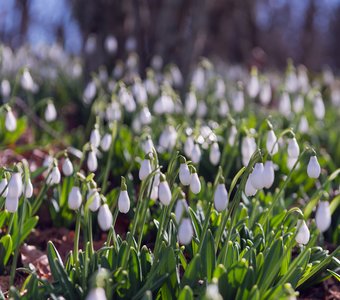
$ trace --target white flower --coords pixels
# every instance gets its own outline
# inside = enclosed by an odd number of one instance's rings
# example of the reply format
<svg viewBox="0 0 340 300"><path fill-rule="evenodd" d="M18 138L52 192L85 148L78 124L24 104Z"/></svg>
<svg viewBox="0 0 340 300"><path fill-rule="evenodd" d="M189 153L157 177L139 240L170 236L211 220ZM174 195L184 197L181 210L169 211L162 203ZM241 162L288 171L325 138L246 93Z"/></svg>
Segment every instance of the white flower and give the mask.
<svg viewBox="0 0 340 300"><path fill-rule="evenodd" d="M224 184L223 183L219 183L216 188L215 192L214 193L214 204L217 211L220 212L226 209L226 208L228 204L228 193L226 188Z"/></svg>
<svg viewBox="0 0 340 300"><path fill-rule="evenodd" d="M119 195L118 202L118 207L120 212L126 214L130 209L130 199L127 190L121 190Z"/></svg>
<svg viewBox="0 0 340 300"><path fill-rule="evenodd" d="M1 93L3 97L4 98L8 98L10 95L11 91L11 87L9 81L7 79L3 79L1 82Z"/></svg>
<svg viewBox="0 0 340 300"><path fill-rule="evenodd" d="M268 189L272 186L274 182L275 176L274 170L273 163L272 161L266 161L264 165L263 175L263 179L264 187Z"/></svg>
<svg viewBox="0 0 340 300"><path fill-rule="evenodd" d="M210 161L213 165L217 165L219 163L221 155L221 153L219 149L218 143L216 142L214 142L211 146L209 157Z"/></svg>
<svg viewBox="0 0 340 300"><path fill-rule="evenodd" d="M190 157L193 149L194 147L194 140L190 135L186 140L184 144L184 152L187 157Z"/></svg>
<svg viewBox="0 0 340 300"><path fill-rule="evenodd" d="M277 138L273 130L269 130L267 134L267 136L266 147L269 154L273 155L277 153L278 151L278 146L279 146L277 142Z"/></svg>
<svg viewBox="0 0 340 300"><path fill-rule="evenodd" d="M196 143L195 143L190 156L191 159L194 164L198 164L200 162L201 156L201 151L199 145Z"/></svg>
<svg viewBox="0 0 340 300"><path fill-rule="evenodd" d="M74 168L73 170L73 165L69 158L67 156L67 159L66 157L62 166L62 170L65 176L71 176L73 174Z"/></svg>
<svg viewBox="0 0 340 300"><path fill-rule="evenodd" d="M204 299L207 300L223 300L223 298L219 292L218 285L214 283L213 284L209 284L206 289L206 291Z"/></svg>
<svg viewBox="0 0 340 300"><path fill-rule="evenodd" d="M59 184L61 179L61 175L59 170L57 166L54 166L51 171L47 179L47 184L50 185Z"/></svg>
<svg viewBox="0 0 340 300"><path fill-rule="evenodd" d="M21 175L21 173L17 172L15 173L13 173L10 179L8 186L8 195L6 195L10 198L18 198L21 196L23 189L23 185Z"/></svg>
<svg viewBox="0 0 340 300"><path fill-rule="evenodd" d="M247 136L242 139L241 150L242 158L242 162L244 166L247 166L249 162L251 157L256 150L257 145L256 144L255 139L252 137Z"/></svg>
<svg viewBox="0 0 340 300"><path fill-rule="evenodd" d="M150 160L151 159L145 158L142 162L139 171L139 179L142 180L146 179L148 176L152 171Z"/></svg>
<svg viewBox="0 0 340 300"><path fill-rule="evenodd" d="M109 230L113 222L113 217L111 212L107 204L103 204L100 208L99 210L98 217L98 223L100 227L103 231L105 231Z"/></svg>
<svg viewBox="0 0 340 300"><path fill-rule="evenodd" d="M25 193L25 197L27 198L31 198L33 194L33 187L32 183L30 179L28 179L27 183L24 188Z"/></svg>
<svg viewBox="0 0 340 300"><path fill-rule="evenodd" d="M11 109L9 109L6 114L5 122L5 126L8 131L12 132L16 130L17 126L17 122L15 117Z"/></svg>
<svg viewBox="0 0 340 300"><path fill-rule="evenodd" d="M237 112L242 112L244 109L244 95L243 90L238 90L236 93L235 97L233 98L233 102L232 102L234 110Z"/></svg>
<svg viewBox="0 0 340 300"><path fill-rule="evenodd" d="M149 137L151 136L147 136L147 138L143 141L141 145L143 150L145 154L152 153L153 151L154 145L151 138Z"/></svg>
<svg viewBox="0 0 340 300"><path fill-rule="evenodd" d="M97 211L99 209L100 205L100 196L97 190L96 189L92 189L88 192L87 197L87 201L91 201L91 203L89 205L89 209L93 212Z"/></svg>
<svg viewBox="0 0 340 300"><path fill-rule="evenodd" d="M108 151L111 145L112 141L112 135L110 133L106 133L103 137L100 144L102 150L106 152L107 151Z"/></svg>
<svg viewBox="0 0 340 300"><path fill-rule="evenodd" d="M92 288L86 297L86 300L107 300L106 296L105 291L102 287L95 287L97 288Z"/></svg>
<svg viewBox="0 0 340 300"><path fill-rule="evenodd" d="M320 174L321 170L319 163L316 156L314 154L312 157L311 155L307 168L307 173L310 178L318 178Z"/></svg>
<svg viewBox="0 0 340 300"><path fill-rule="evenodd" d="M263 188L264 186L264 168L263 163L256 163L253 170L251 178L250 178L252 186L256 189L259 190Z"/></svg>
<svg viewBox="0 0 340 300"><path fill-rule="evenodd" d="M17 211L19 202L19 197L11 197L8 195L7 195L5 203L5 207L7 211L11 213L15 213Z"/></svg>
<svg viewBox="0 0 340 300"><path fill-rule="evenodd" d="M251 179L253 175L251 174L250 174L246 182L245 188L245 192L246 196L253 196L257 193L257 189L254 188L251 182L252 181Z"/></svg>
<svg viewBox="0 0 340 300"><path fill-rule="evenodd" d="M115 53L118 47L118 43L116 37L112 35L110 35L106 37L105 42L105 48L108 53L113 54Z"/></svg>
<svg viewBox="0 0 340 300"><path fill-rule="evenodd" d="M100 134L98 128L96 128L92 130L90 137L90 142L93 147L98 148L100 144L101 139Z"/></svg>
<svg viewBox="0 0 340 300"><path fill-rule="evenodd" d="M234 145L237 133L237 130L235 126L233 125L230 130L228 141L229 145L232 146Z"/></svg>
<svg viewBox="0 0 340 300"><path fill-rule="evenodd" d="M299 158L292 157L288 157L287 162L287 166L290 171L294 166L298 159ZM297 167L299 165L298 163Z"/></svg>
<svg viewBox="0 0 340 300"><path fill-rule="evenodd" d="M298 129L301 133L308 133L309 129L309 126L307 118L303 115L302 114L300 121Z"/></svg>
<svg viewBox="0 0 340 300"><path fill-rule="evenodd" d="M54 160L54 159L51 155L47 155L44 160L43 162L43 166L49 169L50 168L52 167Z"/></svg>
<svg viewBox="0 0 340 300"><path fill-rule="evenodd" d="M51 122L55 120L57 116L57 112L55 107L52 101L49 101L46 108L45 113L45 119L47 122Z"/></svg>
<svg viewBox="0 0 340 300"><path fill-rule="evenodd" d="M300 151L299 146L295 137L290 139L289 138L288 147L288 156L291 158L298 158Z"/></svg>
<svg viewBox="0 0 340 300"><path fill-rule="evenodd" d="M280 99L279 106L279 110L282 115L286 117L289 117L291 113L291 104L289 94L287 92L283 92Z"/></svg>
<svg viewBox="0 0 340 300"><path fill-rule="evenodd" d="M168 183L166 180L164 175L161 175L160 179L160 183L158 187L158 196L163 205L167 206L170 204L171 200L171 191Z"/></svg>
<svg viewBox="0 0 340 300"><path fill-rule="evenodd" d="M295 113L299 113L302 112L302 111L304 107L304 99L302 95L300 93L299 96L298 94L293 102L293 109Z"/></svg>
<svg viewBox="0 0 340 300"><path fill-rule="evenodd" d="M257 73L253 74L252 74L249 82L247 87L248 93L251 98L255 98L258 95L260 87L258 78Z"/></svg>
<svg viewBox="0 0 340 300"><path fill-rule="evenodd" d="M331 214L330 210L329 203L328 201L320 201L320 202L316 211L315 218L316 223L317 227L320 231L321 232L325 232L330 227L331 223Z"/></svg>
<svg viewBox="0 0 340 300"><path fill-rule="evenodd" d="M81 194L80 189L79 187L73 186L71 190L68 197L68 205L70 209L75 210L79 209L82 203L82 198Z"/></svg>
<svg viewBox="0 0 340 300"><path fill-rule="evenodd" d="M189 218L183 218L181 222L178 229L178 239L180 244L187 245L191 242L193 235L193 229L191 221Z"/></svg>
<svg viewBox="0 0 340 300"><path fill-rule="evenodd" d="M260 100L263 105L268 105L271 99L272 95L271 87L269 82L267 79L262 85L259 96Z"/></svg>
<svg viewBox="0 0 340 300"><path fill-rule="evenodd" d="M172 126L167 126L163 131L159 139L159 144L164 150L168 150L171 151L174 147L176 143L177 137L177 133L174 127Z"/></svg>
<svg viewBox="0 0 340 300"><path fill-rule="evenodd" d="M0 193L1 197L6 197L8 193L8 182L6 178L3 178L0 182Z"/></svg>
<svg viewBox="0 0 340 300"><path fill-rule="evenodd" d="M310 238L310 233L308 228L304 220L298 220L297 223L297 234L295 238L296 242L300 244L307 244Z"/></svg>
<svg viewBox="0 0 340 300"><path fill-rule="evenodd" d="M319 92L314 101L314 108L313 106L314 113L317 119L319 120L323 120L325 115L325 108L324 103L320 94L319 95Z"/></svg>
<svg viewBox="0 0 340 300"><path fill-rule="evenodd" d="M175 211L176 220L178 224L179 224L183 216L184 212L187 212L188 210L188 205L185 199L179 199L176 204Z"/></svg>
<svg viewBox="0 0 340 300"><path fill-rule="evenodd" d="M197 99L195 94L192 90L191 92L187 94L185 102L185 110L186 112L189 116L193 114L197 108Z"/></svg>
<svg viewBox="0 0 340 300"><path fill-rule="evenodd" d="M151 113L150 112L148 108L148 107L144 106L140 112L140 121L142 125L146 125L151 123L152 119Z"/></svg>
<svg viewBox="0 0 340 300"><path fill-rule="evenodd" d="M193 173L191 173L190 185L190 189L194 194L198 194L199 193L201 189L201 185L198 175L195 170L195 172Z"/></svg>
<svg viewBox="0 0 340 300"><path fill-rule="evenodd" d="M87 161L87 165L90 172L95 172L97 170L98 164L97 158L95 153L93 150L89 152Z"/></svg>
<svg viewBox="0 0 340 300"><path fill-rule="evenodd" d="M190 171L188 166L185 162L180 164L179 175L180 182L185 186L188 186L190 184L191 180L191 176Z"/></svg>
<svg viewBox="0 0 340 300"><path fill-rule="evenodd" d="M97 91L96 85L94 81L90 81L87 85L84 91L83 96L83 100L86 104L90 104L95 96Z"/></svg>

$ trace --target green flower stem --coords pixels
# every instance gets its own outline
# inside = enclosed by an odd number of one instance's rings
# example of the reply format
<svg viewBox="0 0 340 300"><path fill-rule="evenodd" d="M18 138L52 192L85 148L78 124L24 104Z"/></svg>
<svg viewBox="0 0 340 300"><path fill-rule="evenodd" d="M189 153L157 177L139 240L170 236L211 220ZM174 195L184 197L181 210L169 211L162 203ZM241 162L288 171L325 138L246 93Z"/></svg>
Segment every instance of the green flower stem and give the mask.
<svg viewBox="0 0 340 300"><path fill-rule="evenodd" d="M76 223L75 231L74 248L73 257L75 266L76 265L78 265L79 257L79 244L80 230L81 216L81 212L80 208L77 212Z"/></svg>
<svg viewBox="0 0 340 300"><path fill-rule="evenodd" d="M90 245L90 255L92 256L94 252L93 241L93 236L92 229L93 231L92 224L92 215L91 211L88 211L88 238Z"/></svg>
<svg viewBox="0 0 340 300"><path fill-rule="evenodd" d="M10 233L12 229L13 224L15 215L15 213L12 213L10 219L10 221L8 227L7 233L10 234Z"/></svg>
<svg viewBox="0 0 340 300"><path fill-rule="evenodd" d="M20 249L20 241L24 223L26 212L26 198L24 198L21 211L21 215L19 219L19 230L16 243L17 245L16 249L15 250L11 268L10 275L10 285L11 287L14 283L15 276L18 257Z"/></svg>

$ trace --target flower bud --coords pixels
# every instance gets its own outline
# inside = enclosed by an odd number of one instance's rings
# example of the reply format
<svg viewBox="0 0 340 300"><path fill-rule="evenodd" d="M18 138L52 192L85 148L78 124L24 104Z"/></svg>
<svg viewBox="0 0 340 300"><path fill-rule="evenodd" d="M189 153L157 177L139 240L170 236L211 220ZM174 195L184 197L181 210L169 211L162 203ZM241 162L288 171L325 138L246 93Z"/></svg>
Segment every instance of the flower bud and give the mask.
<svg viewBox="0 0 340 300"><path fill-rule="evenodd" d="M68 205L70 209L75 210L79 209L82 203L82 196L80 190L80 188L76 186L73 186L71 190L68 197Z"/></svg>
<svg viewBox="0 0 340 300"><path fill-rule="evenodd" d="M21 196L23 189L23 185L21 175L21 173L17 172L15 173L13 173L9 182L8 187L8 197L11 198L18 198Z"/></svg>
<svg viewBox="0 0 340 300"><path fill-rule="evenodd" d="M291 113L291 104L289 94L287 92L283 92L280 99L279 104L279 110L282 115L286 117L289 117Z"/></svg>
<svg viewBox="0 0 340 300"><path fill-rule="evenodd" d="M260 100L263 105L268 105L270 102L272 97L272 93L271 86L268 80L266 80L262 85L259 96Z"/></svg>
<svg viewBox="0 0 340 300"><path fill-rule="evenodd" d="M196 96L194 92L191 92L187 94L185 102L185 110L186 112L189 116L193 115L197 108L197 100Z"/></svg>
<svg viewBox="0 0 340 300"><path fill-rule="evenodd" d="M317 119L319 120L323 120L325 115L325 108L324 103L320 94L319 95L319 92L314 101L314 108L313 106L314 113Z"/></svg>
<svg viewBox="0 0 340 300"><path fill-rule="evenodd" d="M92 150L91 150L88 155L87 164L88 168L90 172L95 172L97 170L98 164L97 158L95 152Z"/></svg>
<svg viewBox="0 0 340 300"><path fill-rule="evenodd" d="M18 209L19 199L19 197L12 197L9 195L7 195L5 203L5 207L7 211L11 213L15 213Z"/></svg>
<svg viewBox="0 0 340 300"><path fill-rule="evenodd" d="M16 130L17 126L17 122L15 117L11 109L9 109L6 114L5 122L5 126L8 131L12 132Z"/></svg>
<svg viewBox="0 0 340 300"><path fill-rule="evenodd" d="M99 209L100 205L100 196L97 190L96 189L92 189L88 192L87 197L87 201L91 201L91 203L89 205L89 209L93 212L97 211Z"/></svg>
<svg viewBox="0 0 340 300"><path fill-rule="evenodd" d="M72 175L74 170L73 167L72 163L68 157L64 160L64 162L62 166L62 170L65 176L70 176Z"/></svg>
<svg viewBox="0 0 340 300"><path fill-rule="evenodd" d="M312 157L311 155L307 168L307 173L310 178L318 178L320 175L321 169L318 161L316 156L314 154Z"/></svg>
<svg viewBox="0 0 340 300"><path fill-rule="evenodd" d="M292 157L288 157L287 162L287 166L290 171L294 166L298 159L299 158ZM298 163L297 167L299 165Z"/></svg>
<svg viewBox="0 0 340 300"><path fill-rule="evenodd" d="M189 168L187 164L185 163L181 163L180 166L179 173L179 177L181 184L185 185L183 186L188 186L190 184L191 180L191 176Z"/></svg>
<svg viewBox="0 0 340 300"><path fill-rule="evenodd" d="M148 176L152 171L150 160L149 158L146 158L142 161L141 166L139 172L139 176L140 180L143 180L147 178Z"/></svg>
<svg viewBox="0 0 340 300"><path fill-rule="evenodd" d="M105 295L105 290L101 287L95 287L97 288L92 288L86 297L86 300L107 300L106 293Z"/></svg>
<svg viewBox="0 0 340 300"><path fill-rule="evenodd" d="M180 244L187 245L191 242L193 235L193 229L191 221L189 218L183 218L181 222L178 229L178 239Z"/></svg>
<svg viewBox="0 0 340 300"><path fill-rule="evenodd" d="M170 204L171 200L171 191L168 183L164 175L161 175L160 178L160 183L158 188L158 192L159 200L161 201L163 205L167 206Z"/></svg>
<svg viewBox="0 0 340 300"><path fill-rule="evenodd" d="M249 196L253 196L257 193L257 189L254 188L251 182L252 182L252 178L253 174L251 173L248 178L246 182L245 188L245 192L246 196L251 197Z"/></svg>
<svg viewBox="0 0 340 300"><path fill-rule="evenodd" d="M107 204L105 203L100 207L98 215L98 223L100 227L103 231L105 231L109 230L113 222L113 217L111 212Z"/></svg>
<svg viewBox="0 0 340 300"><path fill-rule="evenodd" d="M329 203L328 201L320 201L320 202L316 211L315 218L316 223L317 227L320 231L321 232L325 232L330 227L331 223L331 214L330 210Z"/></svg>
<svg viewBox="0 0 340 300"><path fill-rule="evenodd" d="M221 155L221 153L219 149L218 143L216 142L214 142L211 146L209 157L210 161L213 165L217 165L219 163Z"/></svg>
<svg viewBox="0 0 340 300"><path fill-rule="evenodd" d="M296 242L300 244L307 244L310 238L310 233L308 228L304 220L298 220L297 223L297 234L295 238Z"/></svg>
<svg viewBox="0 0 340 300"><path fill-rule="evenodd" d="M90 137L90 142L93 147L97 148L99 147L101 138L100 135L98 128L95 127L92 131Z"/></svg>
<svg viewBox="0 0 340 300"><path fill-rule="evenodd" d="M31 198L33 194L33 186L30 179L28 179L27 183L24 188L25 193L25 197L27 198Z"/></svg>
<svg viewBox="0 0 340 300"><path fill-rule="evenodd" d="M295 137L294 137L290 139L289 138L288 147L288 156L291 158L298 158L300 151L299 146Z"/></svg>
<svg viewBox="0 0 340 300"><path fill-rule="evenodd" d="M264 186L264 178L263 180L264 174L264 168L263 163L256 163L253 170L251 178L250 178L252 186L256 189L259 190L263 188Z"/></svg>
<svg viewBox="0 0 340 300"><path fill-rule="evenodd" d="M233 125L230 130L228 141L228 142L230 146L234 146L235 141L237 133L237 130L235 126Z"/></svg>
<svg viewBox="0 0 340 300"><path fill-rule="evenodd" d="M188 205L185 199L179 199L176 204L175 211L176 220L178 224L179 224L183 216L184 212L187 212L188 210Z"/></svg>
<svg viewBox="0 0 340 300"><path fill-rule="evenodd" d="M59 170L57 166L54 166L51 171L47 179L47 184L50 185L59 184L61 179L61 175Z"/></svg>
<svg viewBox="0 0 340 300"><path fill-rule="evenodd" d="M201 156L201 151L199 145L196 143L195 143L190 156L192 161L194 164L198 164L200 162Z"/></svg>
<svg viewBox="0 0 340 300"><path fill-rule="evenodd" d="M0 196L2 197L6 197L8 193L8 182L6 178L3 178L0 182Z"/></svg>
<svg viewBox="0 0 340 300"><path fill-rule="evenodd" d="M141 124L146 125L150 124L152 120L152 116L148 108L148 107L144 106L140 112L140 116L139 114Z"/></svg>
<svg viewBox="0 0 340 300"><path fill-rule="evenodd" d="M277 138L273 130L269 130L267 136L266 147L269 154L273 155L277 153L278 151L278 147Z"/></svg>
<svg viewBox="0 0 340 300"><path fill-rule="evenodd" d="M201 185L198 175L195 169L194 173L191 173L190 185L190 189L194 194L198 194L199 193L201 189Z"/></svg>
<svg viewBox="0 0 340 300"><path fill-rule="evenodd" d="M194 141L192 137L190 135L186 140L184 144L184 152L187 157L191 157L191 153L192 153L194 146Z"/></svg>
<svg viewBox="0 0 340 300"><path fill-rule="evenodd" d="M274 170L273 163L272 161L266 161L264 165L263 176L263 181L264 187L268 189L272 186L274 182L275 176Z"/></svg>
<svg viewBox="0 0 340 300"><path fill-rule="evenodd" d="M216 188L214 195L214 204L217 211L220 212L226 209L228 204L228 193L226 188L224 184L223 183L219 183Z"/></svg>
<svg viewBox="0 0 340 300"><path fill-rule="evenodd" d="M45 119L47 122L51 122L55 120L57 116L57 112L55 107L52 101L49 101L46 108L45 113Z"/></svg>
<svg viewBox="0 0 340 300"><path fill-rule="evenodd" d="M302 115L300 120L298 130L302 133L308 133L309 129L309 126L307 118L303 115Z"/></svg>
<svg viewBox="0 0 340 300"><path fill-rule="evenodd" d="M112 141L112 135L108 133L106 133L103 137L100 144L101 148L104 152L107 152L109 149L111 145Z"/></svg>

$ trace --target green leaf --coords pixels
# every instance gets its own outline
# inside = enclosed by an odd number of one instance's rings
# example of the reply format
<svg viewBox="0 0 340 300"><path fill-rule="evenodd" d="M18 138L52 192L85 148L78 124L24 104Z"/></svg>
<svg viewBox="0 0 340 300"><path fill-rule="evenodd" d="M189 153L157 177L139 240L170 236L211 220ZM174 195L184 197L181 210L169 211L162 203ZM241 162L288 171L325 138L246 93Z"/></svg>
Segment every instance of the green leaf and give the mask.
<svg viewBox="0 0 340 300"><path fill-rule="evenodd" d="M20 239L18 245L17 243L18 239L17 237L19 233L17 229L13 234L12 239L14 241L13 244L13 248L15 248L22 244L34 228L36 225L39 219L38 215L34 217L28 218L24 223L21 234Z"/></svg>
<svg viewBox="0 0 340 300"><path fill-rule="evenodd" d="M181 291L179 295L178 300L189 300L194 299L193 295L193 291L191 289L187 284Z"/></svg>
<svg viewBox="0 0 340 300"><path fill-rule="evenodd" d="M0 256L1 262L0 260L1 265L0 265L2 268L5 267L8 261L13 249L13 245L11 236L8 234L7 234L0 239Z"/></svg>
<svg viewBox="0 0 340 300"><path fill-rule="evenodd" d="M201 263L201 258L199 254L196 254L195 256L189 264L184 274L181 282L181 286L184 287L185 285L189 285L190 287L194 287L200 277L201 273L200 267Z"/></svg>
<svg viewBox="0 0 340 300"><path fill-rule="evenodd" d="M60 280L58 278L59 275L58 270L56 266L56 261L58 261L61 266L64 267L63 264L62 260L57 250L54 245L50 240L47 245L47 255L51 271L51 273L55 281L56 281Z"/></svg>
<svg viewBox="0 0 340 300"><path fill-rule="evenodd" d="M214 238L209 228L203 242L203 244L201 253L202 259L202 275L208 279L208 281L211 281L214 269L216 264L215 253Z"/></svg>
<svg viewBox="0 0 340 300"><path fill-rule="evenodd" d="M335 272L331 270L327 269L328 272L331 273L340 283L340 275Z"/></svg>

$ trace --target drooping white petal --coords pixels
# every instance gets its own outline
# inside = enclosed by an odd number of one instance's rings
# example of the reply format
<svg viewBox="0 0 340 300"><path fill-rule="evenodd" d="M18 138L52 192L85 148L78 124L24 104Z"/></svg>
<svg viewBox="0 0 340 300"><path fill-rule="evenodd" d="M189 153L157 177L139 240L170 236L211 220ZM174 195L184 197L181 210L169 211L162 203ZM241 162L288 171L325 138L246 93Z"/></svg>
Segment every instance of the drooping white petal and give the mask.
<svg viewBox="0 0 340 300"><path fill-rule="evenodd" d="M100 228L104 231L105 231L109 230L113 222L113 217L111 212L107 204L105 203L99 208L98 217L98 223Z"/></svg>

